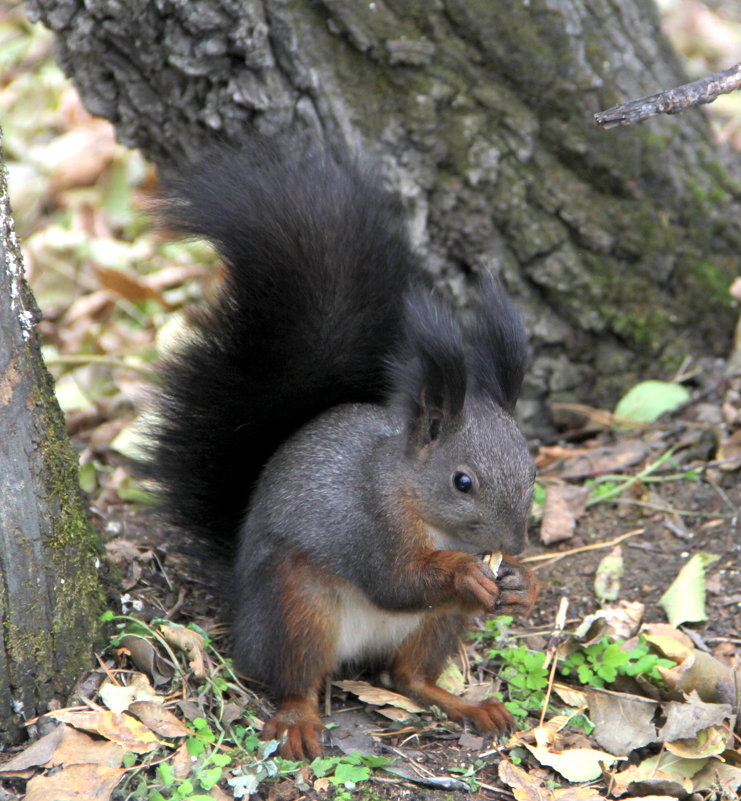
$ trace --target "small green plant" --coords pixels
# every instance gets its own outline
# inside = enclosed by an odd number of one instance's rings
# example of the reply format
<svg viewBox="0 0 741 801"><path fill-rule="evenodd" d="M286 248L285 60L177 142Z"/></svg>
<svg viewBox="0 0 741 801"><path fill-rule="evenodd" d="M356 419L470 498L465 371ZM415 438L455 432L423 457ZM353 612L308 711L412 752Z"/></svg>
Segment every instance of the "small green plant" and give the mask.
<svg viewBox="0 0 741 801"><path fill-rule="evenodd" d="M131 616L107 612L101 618L117 627L110 643L118 647L126 635L146 639L175 669L173 679L188 687L190 698L196 698L205 715L187 722L192 733L183 740L192 762L190 776L178 778L168 758L169 746L162 749L161 758L150 756L151 764L139 764L135 754L127 758L125 766L131 770L126 789L128 797L153 801L212 801L211 791L218 782L225 781L235 799L248 798L269 783L292 775L300 792L309 790L300 771L305 763L286 760L278 755L279 741L262 741L254 728L249 712L227 727L222 722L224 706L227 702L242 703L249 693L241 684L228 659L221 655L206 632L195 624L184 627L199 634L199 647L208 654L209 665L205 675L195 676L186 653L171 644L163 633L163 627L174 627L169 621L157 619L145 623ZM309 766L317 778L327 776L336 789L334 798L348 801L357 784L370 778L373 769L389 764L389 758L373 755L350 754L345 756L318 758Z"/></svg>
<svg viewBox="0 0 741 801"><path fill-rule="evenodd" d="M540 709L543 702L548 681L548 674L544 667L545 655L540 652L532 651L523 645L515 646L511 644L513 639L509 629L513 621L511 616L503 615L485 621L482 629L472 632L473 639L479 643L489 645L493 642L486 655L487 659L491 660L501 665L500 677L507 683L509 699L503 703L516 718L524 718L529 712Z"/></svg>
<svg viewBox="0 0 741 801"><path fill-rule="evenodd" d="M593 479L585 481L585 486L589 491L587 503L591 505L603 501L608 501L614 498L624 490L624 485L613 479L598 481Z"/></svg>
<svg viewBox="0 0 741 801"><path fill-rule="evenodd" d="M487 619L483 624L481 629L472 631L471 635L474 641L478 643L487 643L492 640L501 645L507 642L510 638L509 629L513 621L513 617L506 615L501 615L495 618Z"/></svg>
<svg viewBox="0 0 741 801"><path fill-rule="evenodd" d="M318 757L311 762L309 767L317 778L328 776L331 783L350 791L355 789L358 783L369 779L373 769L390 764L391 760L382 756L354 753L341 756ZM344 798L342 792L334 798Z"/></svg>
<svg viewBox="0 0 741 801"><path fill-rule="evenodd" d="M448 769L450 773L458 776L467 783L470 792L474 793L478 791L480 786L476 775L488 764L482 760L477 760L475 764L466 765L459 767L452 767Z"/></svg>
<svg viewBox="0 0 741 801"><path fill-rule="evenodd" d="M278 741L261 741L250 728L245 734L241 747L237 746L234 750L234 766L230 770L226 781L230 788L233 796L238 799L249 797L256 792L264 781L298 773L304 763L286 760L277 755Z"/></svg>
<svg viewBox="0 0 741 801"><path fill-rule="evenodd" d="M547 492L546 487L541 484L536 482L534 486L533 495L533 506L543 507L545 504L547 496Z"/></svg>
<svg viewBox="0 0 741 801"><path fill-rule="evenodd" d="M559 669L564 676L573 676L582 684L600 688L615 681L618 676L633 676L641 675L656 683L662 682L658 667L675 667L673 661L651 653L648 645L643 638L639 638L639 644L631 650L624 650L622 640L612 641L605 635L600 641L581 647L561 662Z"/></svg>
<svg viewBox="0 0 741 801"><path fill-rule="evenodd" d="M491 654L502 661L504 665L500 674L503 680L507 683L509 700L504 703L515 718L523 718L530 712L539 710L543 705L545 698L545 691L548 684L548 671L544 668L545 656L544 652L535 652L521 645L517 647L499 651L492 651Z"/></svg>
<svg viewBox="0 0 741 801"><path fill-rule="evenodd" d="M636 484L660 483L674 481L696 481L700 474L700 468L679 469L671 448L650 464L634 475L614 474L605 474L585 482L584 486L590 490L585 506L591 506L597 503L615 501L628 489ZM657 472L667 465L677 471L671 473Z"/></svg>
<svg viewBox="0 0 741 801"><path fill-rule="evenodd" d="M473 633L473 638L481 644L495 643L487 652L487 658L501 666L500 677L506 682L508 699L504 704L516 719L522 719L532 712L539 712L545 700L549 677L544 653L528 649L525 645L512 646L509 628L513 619L508 616L501 616L486 621L482 629ZM648 644L642 636L634 648L625 651L623 640L612 640L606 636L599 641L586 646L579 646L567 657L559 662L558 669L563 676L572 677L582 684L602 688L613 682L620 676L642 676L657 684L662 683L659 667L673 667L675 663L651 652ZM584 716L579 716L570 722L586 731L592 730L592 723Z"/></svg>

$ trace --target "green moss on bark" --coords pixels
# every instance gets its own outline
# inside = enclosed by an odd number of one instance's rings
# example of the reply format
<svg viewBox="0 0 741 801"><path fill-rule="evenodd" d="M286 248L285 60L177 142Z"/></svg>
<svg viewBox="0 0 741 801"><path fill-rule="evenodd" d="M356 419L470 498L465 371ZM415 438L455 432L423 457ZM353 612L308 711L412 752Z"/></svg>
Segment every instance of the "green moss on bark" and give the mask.
<svg viewBox="0 0 741 801"><path fill-rule="evenodd" d="M100 569L104 559L102 547L90 524L88 508L79 486L77 454L71 446L64 427L63 418L55 397L53 383L44 366L39 363L36 390L31 399L35 407L40 435L38 443L44 474L40 483L47 489L42 501L51 528L43 547L51 562L47 575L53 600L51 637L40 634L38 643L29 643L29 647L39 655L39 664L53 665L51 683L55 693L64 693L70 688L81 672L91 664L92 647L100 642L99 617L105 607L105 598L100 579Z"/></svg>

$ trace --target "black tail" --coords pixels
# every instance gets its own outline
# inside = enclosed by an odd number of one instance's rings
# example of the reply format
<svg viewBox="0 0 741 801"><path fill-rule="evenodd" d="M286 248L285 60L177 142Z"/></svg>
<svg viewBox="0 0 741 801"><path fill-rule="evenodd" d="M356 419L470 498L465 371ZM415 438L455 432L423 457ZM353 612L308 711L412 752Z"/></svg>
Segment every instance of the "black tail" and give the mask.
<svg viewBox="0 0 741 801"><path fill-rule="evenodd" d="M405 234L401 203L368 174L349 161L340 163L324 152L296 152L263 141L240 150L220 149L172 184L161 205L162 219L171 228L212 241L226 264L226 281L214 301L193 315L193 328L180 348L161 366L161 387L145 473L157 483L164 519L203 539L232 541L260 470L279 444L319 412L343 402L381 400L385 390L385 363L400 338L403 296L418 269Z"/></svg>

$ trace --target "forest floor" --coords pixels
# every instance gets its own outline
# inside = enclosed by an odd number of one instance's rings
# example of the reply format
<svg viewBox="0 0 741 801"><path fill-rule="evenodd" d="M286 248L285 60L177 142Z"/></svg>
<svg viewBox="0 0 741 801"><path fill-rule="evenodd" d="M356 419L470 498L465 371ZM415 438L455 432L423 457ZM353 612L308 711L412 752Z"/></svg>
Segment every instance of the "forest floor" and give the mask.
<svg viewBox="0 0 741 801"><path fill-rule="evenodd" d="M506 648L523 642L534 652L546 650L561 600L568 599L568 611L558 653L567 655L574 641L591 637L573 633L585 617L631 603L632 616L624 640L668 620L659 600L692 556L701 552L717 557L707 568L704 584L706 618L680 627L691 638L692 648L714 656L741 678L741 488L738 452L726 448L722 458L737 460L719 464L717 432L726 427L722 414L734 415L733 431L741 427L741 375L727 376L719 365L716 375L704 378L716 388L659 424L620 434L607 427L578 435L579 443L542 447L537 457L542 466L539 483L547 489L543 513L532 521L531 544L524 556L536 571L543 588L531 618L511 624ZM376 769L371 776L372 792L384 798L506 797L513 788L501 774L500 759L514 752L532 783L518 798L548 798L549 788L570 786L566 779L523 750L521 735L500 743L501 753L490 754L494 745L470 730L421 712L405 722L391 721L377 710L395 703L375 677L341 676L370 680L380 694L359 700L356 694L334 686L331 697L331 754L368 753L393 757L397 775ZM139 614L163 616L181 623L194 622L210 632L221 616L217 601L203 584L201 567L137 510L112 505L98 508L107 529L119 528L136 550L119 550L120 540L112 541L132 599L145 604ZM466 648L464 660L470 671L461 687L495 678L503 668L501 656L489 654L494 641L473 635ZM324 798L326 783L315 779L299 785L290 777L264 788L264 798ZM612 581L614 601L600 601L595 592L595 578L602 560L617 547L621 552L623 573ZM595 501L595 488L630 480L671 451L672 456L644 481L637 481L610 499ZM552 747L556 751L601 746L581 729L565 727ZM548 492L565 488L570 503L578 495L576 514L564 515L561 502L549 503ZM635 765L663 749L659 737L631 756ZM257 696L251 706L260 720L270 711L269 700L256 688ZM538 726L539 708L517 721L522 732ZM607 797L607 771L594 786L594 798ZM565 539L546 546L540 537L544 530ZM675 797L676 787L660 786L668 797ZM610 686L616 691L627 690L619 682ZM705 701L729 700L712 694ZM616 716L613 726L628 725ZM696 797L711 798L707 789ZM618 546L611 543L628 534Z"/></svg>
<svg viewBox="0 0 741 801"><path fill-rule="evenodd" d="M147 644L143 651L126 640L101 652L101 665L81 681L88 703L110 705L100 684L112 676L125 685L144 674L146 687L180 721L220 733L241 758L223 769L221 784L208 789L214 799L234 798L246 786L260 798L282 800L349 798L352 790L362 798L487 799L593 799L653 795L657 798L689 797L730 801L741 786L741 751L731 731L737 714L736 683L741 677L741 484L740 480L741 376L716 363L702 370L702 389L695 381L693 401L655 423L616 433L608 412L580 407L561 443L534 447L540 467L538 500L531 523L531 543L523 557L537 573L543 589L532 616L499 629L484 618L472 622L472 633L451 676L455 690L478 697L491 687L529 711L517 717L518 732L495 743L430 711L408 707L374 675L343 675L325 700L326 723L331 727L325 758L309 767L283 761L248 740L274 708L261 687L229 677L215 653L229 654L229 636L221 601L204 577L203 561L157 523L146 506L124 500L113 485L104 483L93 507L98 527L119 573L122 592L111 604L152 628L133 631ZM693 556L700 553L709 555L696 585L685 583L679 593L699 592L706 612L699 620L677 624L684 649L675 676L670 669L664 681L638 683L625 676L607 682L563 674L571 653L607 638L635 648L638 631L654 637L653 652L667 654L660 638L670 631L661 598ZM623 707L637 698L650 705L654 735L622 755L625 761L582 774L589 760L609 759L604 736L587 724L578 707L587 706L586 718L607 728L625 728L628 742L641 735L641 721ZM179 787L199 786L199 760L168 784L160 776L129 775L113 798L194 798L208 795L176 795ZM125 462L99 433L113 421L99 421L74 435L78 448L109 468L107 475L119 487L128 485ZM667 751L660 729L669 707L684 708L683 757L671 752L675 765L655 765L656 757ZM524 649L538 658L557 644L556 689L545 712L543 664L511 657ZM202 665L183 644L159 636L170 623L196 626ZM170 744L143 761L176 763L186 729L163 731ZM702 653L702 671L718 679L709 692L701 683L681 684ZM600 713L587 692L602 683L619 704ZM724 776L698 779L698 762L724 764ZM621 568L607 577L608 592L595 591L595 577L608 569L604 557ZM722 720L707 726L694 719L725 704ZM512 684L512 665L533 684L529 691ZM562 767L550 757L575 754L580 768ZM569 604L555 642L557 612L564 598ZM690 778L674 771L676 764L694 764ZM707 754L703 748L722 731L723 742ZM585 618L597 614L589 632L577 631ZM604 650L593 663L598 673L605 656Z"/></svg>

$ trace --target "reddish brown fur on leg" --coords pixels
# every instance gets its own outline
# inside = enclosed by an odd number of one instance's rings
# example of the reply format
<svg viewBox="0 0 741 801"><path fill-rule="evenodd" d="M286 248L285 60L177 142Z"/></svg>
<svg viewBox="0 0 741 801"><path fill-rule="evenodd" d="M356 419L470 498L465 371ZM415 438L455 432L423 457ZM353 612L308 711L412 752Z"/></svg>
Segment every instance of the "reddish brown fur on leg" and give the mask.
<svg viewBox="0 0 741 801"><path fill-rule="evenodd" d="M467 622L466 616L458 612L440 612L430 615L420 629L404 641L395 655L392 666L392 680L399 691L410 693L422 703L438 705L451 719L458 721L469 720L484 734L500 734L512 725L513 718L503 705L495 699L488 699L477 705L468 703L439 687L435 684L448 658L456 651Z"/></svg>
<svg viewBox="0 0 741 801"><path fill-rule="evenodd" d="M293 760L316 757L320 754L319 735L324 728L318 713L318 692L324 678L331 670L334 659L336 632L334 585L331 576L311 564L299 555L287 554L277 570L281 583L281 599L282 635L279 639L278 675L274 677L273 684L280 700L278 712L263 728L262 739L284 739L279 749L281 756Z"/></svg>

